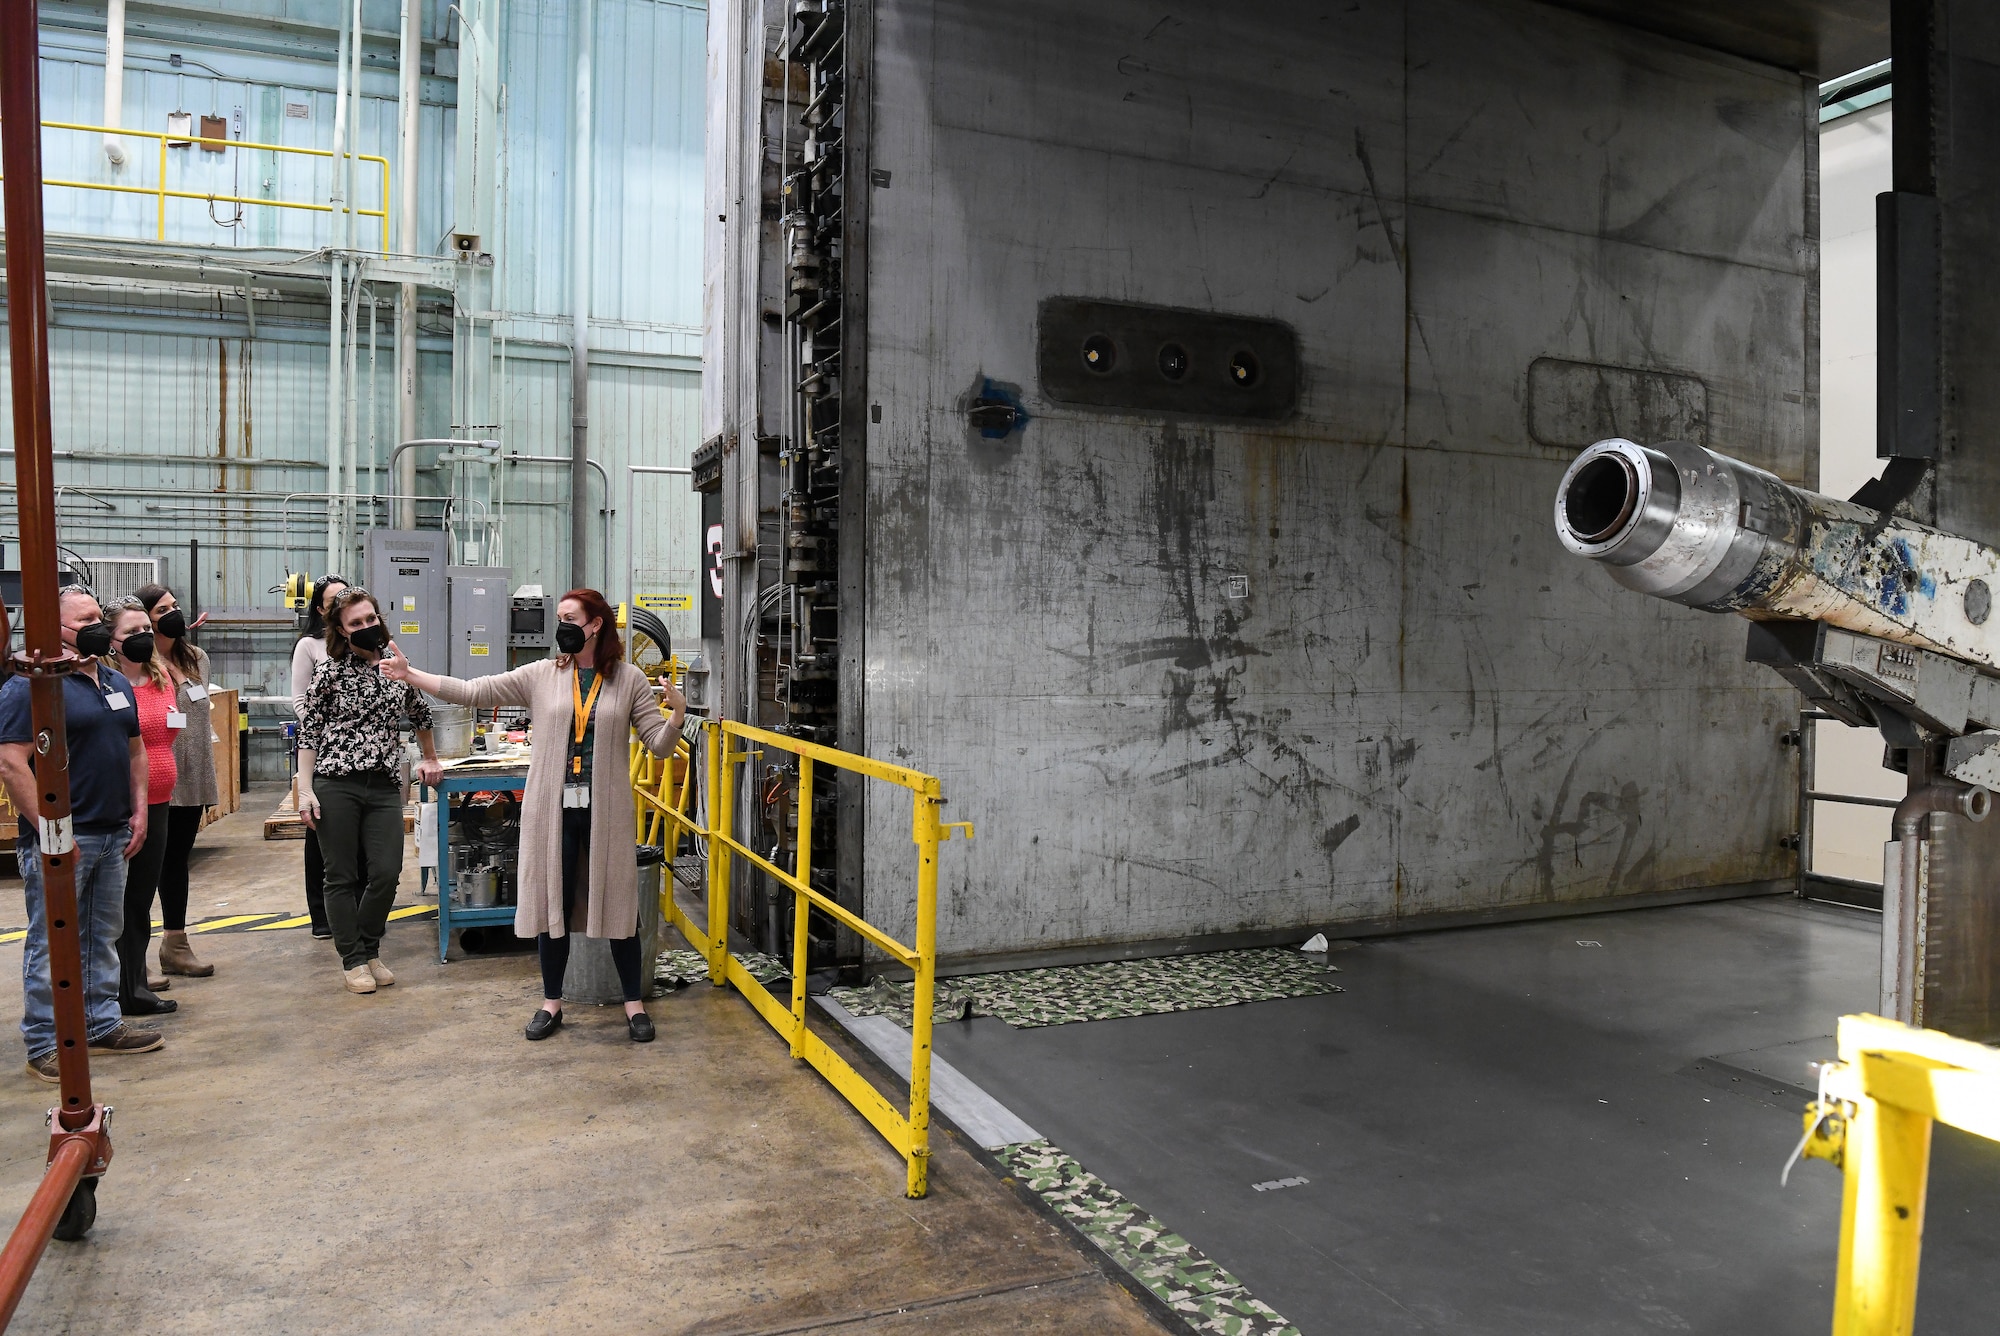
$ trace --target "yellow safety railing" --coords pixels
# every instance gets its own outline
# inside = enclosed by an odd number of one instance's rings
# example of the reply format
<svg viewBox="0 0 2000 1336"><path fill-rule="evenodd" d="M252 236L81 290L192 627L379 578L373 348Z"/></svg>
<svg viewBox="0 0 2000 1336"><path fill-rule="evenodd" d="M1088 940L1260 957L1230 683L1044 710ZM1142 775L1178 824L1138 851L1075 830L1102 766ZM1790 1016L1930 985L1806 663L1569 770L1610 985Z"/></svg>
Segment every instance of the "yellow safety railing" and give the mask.
<svg viewBox="0 0 2000 1336"><path fill-rule="evenodd" d="M1833 1320L1833 1336L1907 1336L1913 1329L1933 1122L2000 1142L2000 1050L1871 1015L1849 1015L1838 1022L1838 1060L1821 1071L1821 1097L1807 1108L1802 1154L1834 1163L1845 1172L1838 1275Z"/></svg>
<svg viewBox="0 0 2000 1336"><path fill-rule="evenodd" d="M684 738L677 742L675 750L668 758L656 757L640 743L633 741L628 771L635 797L636 841L640 845L665 844L669 818L675 818L691 833L699 835L701 831L688 814L688 804L694 792L695 762L690 746ZM677 791L674 784L673 769L676 761L682 762L682 778ZM667 863L671 866L674 850L667 847Z"/></svg>
<svg viewBox="0 0 2000 1336"><path fill-rule="evenodd" d="M334 213L332 204L306 202L168 189L169 146L212 145L227 149L253 150L331 159L335 156L331 150L258 143L250 141L169 135L165 133L44 120L43 128L157 141L158 147L158 181L150 186L44 178L43 186L149 196L156 198L156 240L166 240L166 205L169 198L250 205L324 213ZM388 251L388 202L391 198L391 167L386 157L346 152L341 157L378 165L381 207L351 210L358 216L378 219L381 226L381 251Z"/></svg>
<svg viewBox="0 0 2000 1336"><path fill-rule="evenodd" d="M663 884L662 907L666 916L708 962L711 983L734 986L789 1043L792 1057L808 1062L838 1090L906 1160L906 1195L921 1198L927 1191L930 1070L935 975L938 847L958 830L971 839L972 824L941 822L941 781L935 776L730 721L705 723L707 819L700 821L686 811L692 784L685 777L677 796L671 793L671 766L652 767L633 759L634 795L654 818L706 841L708 856L706 928L693 922L674 900L671 877ZM910 790L913 803L912 834L918 849L915 942L904 944L812 886L811 816L816 767L828 766ZM814 907L914 972L915 982L908 1112L901 1112L806 1025L807 923ZM793 954L789 1006L772 995L728 951L729 891L732 863L738 856L794 892ZM785 752L796 758L798 824L793 869L780 868L733 835L735 767L764 751Z"/></svg>

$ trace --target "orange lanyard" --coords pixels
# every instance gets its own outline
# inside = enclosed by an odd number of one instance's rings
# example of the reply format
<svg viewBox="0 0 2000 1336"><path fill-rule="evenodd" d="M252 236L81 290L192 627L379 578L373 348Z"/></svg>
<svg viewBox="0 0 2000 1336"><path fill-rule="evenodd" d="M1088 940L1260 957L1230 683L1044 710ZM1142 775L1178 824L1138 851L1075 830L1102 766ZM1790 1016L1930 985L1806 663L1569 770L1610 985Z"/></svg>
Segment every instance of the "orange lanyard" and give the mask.
<svg viewBox="0 0 2000 1336"><path fill-rule="evenodd" d="M579 750L572 757L572 775L581 778L582 760L580 749L590 722L590 716L604 680L602 672L596 674L587 699L580 690L580 673L573 669L572 678L574 743Z"/></svg>

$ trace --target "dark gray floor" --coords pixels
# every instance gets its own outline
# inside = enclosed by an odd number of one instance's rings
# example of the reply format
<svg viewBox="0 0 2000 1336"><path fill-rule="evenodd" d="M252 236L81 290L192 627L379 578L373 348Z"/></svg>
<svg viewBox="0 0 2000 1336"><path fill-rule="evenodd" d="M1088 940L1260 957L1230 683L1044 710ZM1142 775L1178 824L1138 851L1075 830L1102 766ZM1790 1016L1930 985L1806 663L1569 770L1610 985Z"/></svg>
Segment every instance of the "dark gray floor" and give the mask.
<svg viewBox="0 0 2000 1336"><path fill-rule="evenodd" d="M1811 1085L1805 1066L1842 1013L1874 1009L1877 920L1860 912L1806 905L1784 898L1692 906L1368 941L1334 955L1346 994L1016 1032L991 1018L938 1026L937 1051L1088 1167L1228 1268L1309 1336L1446 1333L1462 1336L1606 1336L1673 1331L1771 1336L1823 1336L1829 1329L1841 1187L1837 1170L1811 1161L1781 1190L1778 1172L1800 1133L1801 1100L1768 1077ZM2000 1148L1941 1130L1928 1221L1919 1332L1992 1334L2000 1266ZM1296 1175L1308 1185L1258 1193L1251 1185Z"/></svg>

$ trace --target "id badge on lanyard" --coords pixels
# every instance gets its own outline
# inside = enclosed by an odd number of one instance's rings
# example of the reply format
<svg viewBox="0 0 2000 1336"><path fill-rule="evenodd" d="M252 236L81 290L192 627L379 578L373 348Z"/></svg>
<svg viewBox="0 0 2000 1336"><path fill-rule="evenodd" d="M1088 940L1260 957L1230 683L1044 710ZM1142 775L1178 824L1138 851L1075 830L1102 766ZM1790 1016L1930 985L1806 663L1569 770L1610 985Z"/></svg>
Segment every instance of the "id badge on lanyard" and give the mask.
<svg viewBox="0 0 2000 1336"><path fill-rule="evenodd" d="M590 786L582 780L582 747L594 707L603 683L603 674L597 674L587 697L581 692L578 672L572 671L573 714L573 743L569 773L564 784L562 805L566 809L586 809L590 807Z"/></svg>

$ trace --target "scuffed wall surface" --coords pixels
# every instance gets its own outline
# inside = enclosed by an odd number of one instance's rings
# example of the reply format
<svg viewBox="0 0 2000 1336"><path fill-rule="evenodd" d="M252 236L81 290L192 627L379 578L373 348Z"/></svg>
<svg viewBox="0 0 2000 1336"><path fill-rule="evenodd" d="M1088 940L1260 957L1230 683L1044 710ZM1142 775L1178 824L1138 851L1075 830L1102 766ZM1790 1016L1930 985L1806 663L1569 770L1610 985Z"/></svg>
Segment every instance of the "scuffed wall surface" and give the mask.
<svg viewBox="0 0 2000 1336"><path fill-rule="evenodd" d="M869 387L882 415L869 440L868 749L943 775L951 818L980 828L945 856L939 947L952 954L1477 910L1780 877L1789 871L1791 692L1741 662L1742 623L1641 599L1561 553L1548 517L1556 481L1595 420L1585 407L1529 403L1530 365L1542 358L1673 376L1680 413L1715 447L1808 482L1815 403L1808 367L1807 105L1797 77L1534 5L1417 0L1315 10L1263 0L1192 14L1134 0L1092 6L879 0L873 163L892 183L873 192ZM1042 399L1035 382L1035 307L1048 295L1091 296L1281 319L1297 330L1305 376L1299 415L1260 427L1074 410ZM906 920L913 887L906 804L884 798L870 809L869 917ZM985 378L1019 387L1032 421L1005 443L980 441L957 406Z"/></svg>

